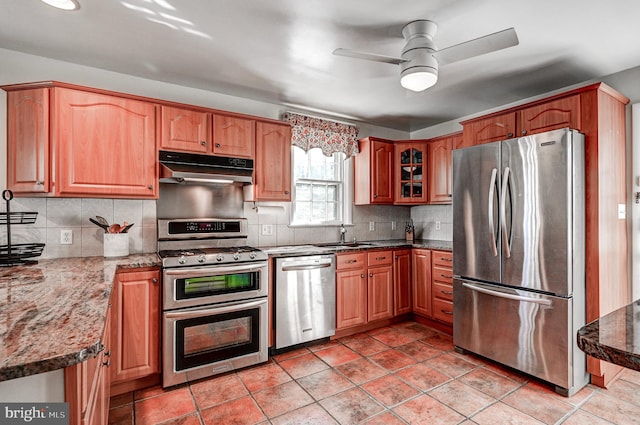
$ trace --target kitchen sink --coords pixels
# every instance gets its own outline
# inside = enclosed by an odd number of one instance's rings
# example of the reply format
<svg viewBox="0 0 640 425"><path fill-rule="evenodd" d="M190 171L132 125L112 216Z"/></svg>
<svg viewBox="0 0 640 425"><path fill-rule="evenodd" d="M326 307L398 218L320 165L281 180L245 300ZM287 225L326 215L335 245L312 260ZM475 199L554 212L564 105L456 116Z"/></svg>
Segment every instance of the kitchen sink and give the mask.
<svg viewBox="0 0 640 425"><path fill-rule="evenodd" d="M348 248L352 248L365 246L369 246L372 245L368 243L354 242L347 242L343 243L337 242L331 242L329 243L323 243L313 244L313 246L320 247L339 248L343 247Z"/></svg>

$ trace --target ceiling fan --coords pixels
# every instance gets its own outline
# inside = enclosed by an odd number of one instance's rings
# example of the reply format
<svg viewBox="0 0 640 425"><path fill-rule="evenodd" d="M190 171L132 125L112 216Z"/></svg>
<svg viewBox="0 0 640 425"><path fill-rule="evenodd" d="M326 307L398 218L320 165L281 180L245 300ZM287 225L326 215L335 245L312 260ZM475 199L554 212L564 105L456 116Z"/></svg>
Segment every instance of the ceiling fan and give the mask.
<svg viewBox="0 0 640 425"><path fill-rule="evenodd" d="M433 40L438 27L435 22L428 20L415 20L404 26L401 32L406 42L401 52L401 57L394 57L348 49L338 48L333 51L334 55L343 56L399 65L401 66L401 85L405 88L417 92L422 91L432 86L437 82L439 65L444 65L510 47L518 45L519 41L514 28L510 28L458 44L438 50Z"/></svg>

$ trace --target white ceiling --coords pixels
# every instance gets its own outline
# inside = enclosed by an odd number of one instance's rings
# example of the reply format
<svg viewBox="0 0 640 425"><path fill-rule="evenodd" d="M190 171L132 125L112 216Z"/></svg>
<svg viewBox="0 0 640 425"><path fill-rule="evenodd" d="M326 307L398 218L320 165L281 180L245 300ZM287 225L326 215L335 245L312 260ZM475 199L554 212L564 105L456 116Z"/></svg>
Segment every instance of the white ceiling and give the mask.
<svg viewBox="0 0 640 425"><path fill-rule="evenodd" d="M495 0L80 0L79 11L62 12L36 0L0 0L0 47L170 83L284 105L289 108L393 128L412 131L640 65L640 23L640 1L546 0L529 1ZM399 66L333 56L332 50L340 46L398 57L404 42L400 32L403 25L415 19L432 19L440 25L434 41L440 49L513 26L521 40L518 46L441 67L437 85L421 93L408 92L399 85Z"/></svg>

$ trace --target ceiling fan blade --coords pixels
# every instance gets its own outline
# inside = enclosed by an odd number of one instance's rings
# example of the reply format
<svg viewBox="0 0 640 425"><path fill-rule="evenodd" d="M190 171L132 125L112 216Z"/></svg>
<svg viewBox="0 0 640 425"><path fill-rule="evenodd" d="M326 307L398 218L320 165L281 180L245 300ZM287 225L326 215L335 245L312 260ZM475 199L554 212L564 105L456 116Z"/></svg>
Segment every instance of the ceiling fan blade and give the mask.
<svg viewBox="0 0 640 425"><path fill-rule="evenodd" d="M444 65L495 51L518 45L519 41L516 32L514 28L510 28L455 45L439 50L433 54L440 65Z"/></svg>
<svg viewBox="0 0 640 425"><path fill-rule="evenodd" d="M343 56L347 57L360 59L380 62L398 65L398 64L402 63L407 61L401 58L400 58L377 54L364 52L348 49L338 48L333 51L333 55Z"/></svg>

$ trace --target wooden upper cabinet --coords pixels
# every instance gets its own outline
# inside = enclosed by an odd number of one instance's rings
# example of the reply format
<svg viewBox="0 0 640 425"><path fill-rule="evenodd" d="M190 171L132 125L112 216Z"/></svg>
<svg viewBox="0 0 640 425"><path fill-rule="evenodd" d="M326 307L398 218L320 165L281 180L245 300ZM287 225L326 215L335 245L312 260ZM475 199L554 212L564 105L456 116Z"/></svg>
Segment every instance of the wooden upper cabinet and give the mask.
<svg viewBox="0 0 640 425"><path fill-rule="evenodd" d="M452 200L452 150L453 140L452 136L446 136L429 142L429 174L429 204L450 204Z"/></svg>
<svg viewBox="0 0 640 425"><path fill-rule="evenodd" d="M525 135L539 133L565 127L576 129L581 129L581 119L580 96L576 94L568 97L559 99L538 105L525 108L519 111L518 119L519 135Z"/></svg>
<svg viewBox="0 0 640 425"><path fill-rule="evenodd" d="M427 142L399 142L395 144L395 150L394 154L395 158L395 204L426 204L428 200L427 174L428 170L428 161Z"/></svg>
<svg viewBox="0 0 640 425"><path fill-rule="evenodd" d="M392 141L371 137L360 140L359 146L360 152L355 158L355 163L354 170L355 174L354 193L354 203L357 205L380 204L392 204L394 200L393 194L394 182L393 164L394 152L394 146Z"/></svg>
<svg viewBox="0 0 640 425"><path fill-rule="evenodd" d="M469 140L464 138L463 134L461 131L460 133L456 133L452 135L452 149L459 149L472 146L472 144L468 143L471 141Z"/></svg>
<svg viewBox="0 0 640 425"><path fill-rule="evenodd" d="M213 145L211 151L213 154L225 156L253 158L254 156L256 135L256 120L229 115L213 114Z"/></svg>
<svg viewBox="0 0 640 425"><path fill-rule="evenodd" d="M254 200L291 201L291 126L285 123L281 124L269 122L257 121L256 126L256 151L254 181Z"/></svg>
<svg viewBox="0 0 640 425"><path fill-rule="evenodd" d="M491 142L505 140L513 137L516 133L516 112L510 112L505 114L494 116L463 123L464 131L463 130L464 146L470 146L477 145Z"/></svg>
<svg viewBox="0 0 640 425"><path fill-rule="evenodd" d="M168 150L173 150L188 151L202 153L208 153L211 149L211 142L212 136L210 128L210 113L162 105L161 110L161 135L160 148Z"/></svg>
<svg viewBox="0 0 640 425"><path fill-rule="evenodd" d="M56 122L53 139L56 148L57 166L56 194L62 195L92 195L114 197L157 197L155 110L155 104L127 98L65 88L54 88L54 116Z"/></svg>
<svg viewBox="0 0 640 425"><path fill-rule="evenodd" d="M17 193L45 193L50 191L50 127L49 123L50 107L50 89L46 88L33 89L10 92L7 95L7 188Z"/></svg>

